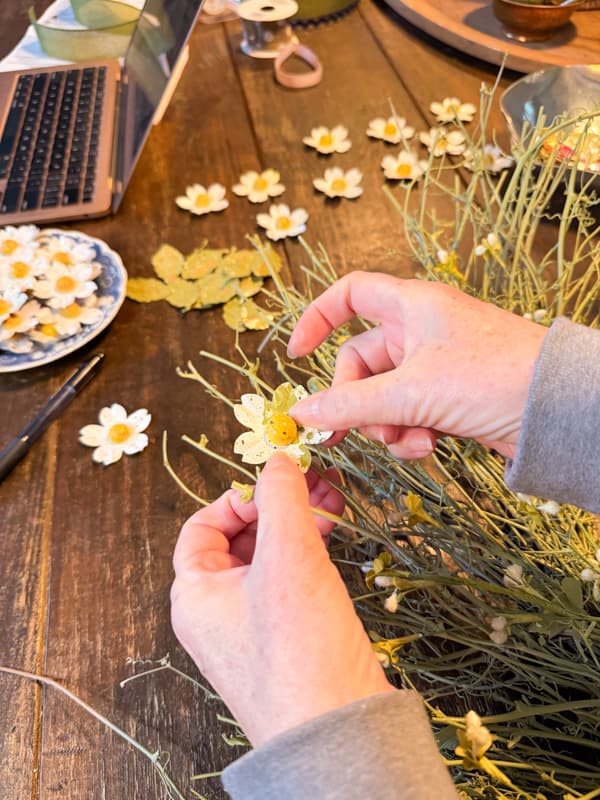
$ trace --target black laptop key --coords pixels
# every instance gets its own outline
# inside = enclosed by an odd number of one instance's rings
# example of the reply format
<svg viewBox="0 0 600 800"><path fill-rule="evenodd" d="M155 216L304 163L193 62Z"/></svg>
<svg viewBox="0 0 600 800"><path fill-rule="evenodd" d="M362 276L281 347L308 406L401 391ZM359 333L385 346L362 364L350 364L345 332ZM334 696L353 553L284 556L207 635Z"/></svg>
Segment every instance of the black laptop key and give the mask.
<svg viewBox="0 0 600 800"><path fill-rule="evenodd" d="M31 189L29 188L25 191L21 205L21 209L25 210L37 208L39 203L39 196L40 192L39 189Z"/></svg>
<svg viewBox="0 0 600 800"><path fill-rule="evenodd" d="M65 189L62 201L63 205L71 205L79 202L80 196L80 189L78 185L73 187L65 187Z"/></svg>
<svg viewBox="0 0 600 800"><path fill-rule="evenodd" d="M10 213L14 211L18 208L21 189L20 185L8 184L2 199L2 204L0 208L0 213Z"/></svg>

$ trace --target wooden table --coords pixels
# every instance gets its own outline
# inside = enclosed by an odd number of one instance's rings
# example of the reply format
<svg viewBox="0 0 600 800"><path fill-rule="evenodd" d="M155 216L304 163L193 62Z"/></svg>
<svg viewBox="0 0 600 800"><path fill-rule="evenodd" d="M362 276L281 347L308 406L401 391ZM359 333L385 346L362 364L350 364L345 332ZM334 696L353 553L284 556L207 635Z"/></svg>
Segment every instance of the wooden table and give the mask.
<svg viewBox="0 0 600 800"><path fill-rule="evenodd" d="M203 461L178 440L180 435L206 433L216 448L228 452L239 430L229 413L194 384L177 377L174 370L204 348L231 357L234 338L218 311L181 314L163 302L144 306L127 301L108 331L87 350L102 350L107 356L101 373L50 427L26 458L0 486L2 553L0 561L0 664L51 675L152 750L169 751L171 771L190 795L190 775L221 769L239 753L222 742L217 703L205 703L202 692L174 676L162 673L119 687L132 670L127 658L158 659L170 652L173 664L193 675L194 667L174 639L169 620L169 590L172 578L171 555L180 525L196 509L193 501L179 490L161 465L161 432L169 431L171 461L199 495L215 498L233 477L213 462ZM151 254L165 241L188 253L206 238L214 247L246 246L245 234L254 232L257 207L229 193L229 210L197 219L177 209L173 198L193 182L217 181L230 188L244 170L277 167L287 188L285 202L309 209L308 242L322 242L340 273L362 268L409 276L415 269L405 252L399 217L382 193L381 157L388 149L364 135L369 119L388 112L388 97L419 131L432 125L429 102L451 94L476 103L481 81L492 82L495 71L423 37L375 0L362 0L359 8L338 21L301 32L301 38L323 59L324 79L318 87L302 91L285 90L273 81L272 64L241 55L239 24L198 25L191 39L191 59L161 125L153 130L117 216L71 226L103 239L120 254L131 276L149 275ZM165 794L151 765L139 753L55 691L13 676L0 675L0 797L4 800L120 798L161 798ZM146 452L105 469L91 463L91 451L78 444L78 429L95 420L101 407L115 402L151 410L150 445ZM312 180L330 164L300 143L314 125L346 123L353 143L352 151L334 161L364 171L364 195L358 201L329 204L312 190ZM13 436L84 357L80 352L48 366L0 377L1 441ZM25 28L28 0L0 3L0 56L11 50ZM289 281L306 257L297 241L279 245ZM245 389L217 365L205 364L204 375L233 395ZM216 778L195 787L212 799L225 796ZM249 334L245 345L251 349L258 339ZM504 126L498 112L493 124Z"/></svg>

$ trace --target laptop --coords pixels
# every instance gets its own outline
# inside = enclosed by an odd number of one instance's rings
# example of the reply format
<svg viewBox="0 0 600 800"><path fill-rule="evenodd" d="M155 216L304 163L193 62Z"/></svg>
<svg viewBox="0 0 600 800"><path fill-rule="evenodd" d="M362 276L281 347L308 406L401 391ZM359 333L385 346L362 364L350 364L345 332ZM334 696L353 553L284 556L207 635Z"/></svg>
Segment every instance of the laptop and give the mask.
<svg viewBox="0 0 600 800"><path fill-rule="evenodd" d="M117 210L151 127L168 103L187 58L187 42L204 0L146 0L122 64L117 59L0 73L0 224L40 223L101 216Z"/></svg>

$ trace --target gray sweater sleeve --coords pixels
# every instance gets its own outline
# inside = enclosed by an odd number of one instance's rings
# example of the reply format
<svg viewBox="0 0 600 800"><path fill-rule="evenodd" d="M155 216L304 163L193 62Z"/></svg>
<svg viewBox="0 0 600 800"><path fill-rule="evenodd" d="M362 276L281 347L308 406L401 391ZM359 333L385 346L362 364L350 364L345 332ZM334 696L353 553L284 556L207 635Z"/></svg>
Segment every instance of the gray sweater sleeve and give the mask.
<svg viewBox="0 0 600 800"><path fill-rule="evenodd" d="M562 318L555 321L546 336L534 370L514 461L508 463L505 475L507 485L513 490L578 506L594 512L600 512L600 333Z"/></svg>
<svg viewBox="0 0 600 800"><path fill-rule="evenodd" d="M401 690L378 695L355 702L302 724L276 737L257 749L249 752L224 770L222 778L225 788L234 800L368 800L458 800L458 795L436 746L421 697L414 691Z"/></svg>

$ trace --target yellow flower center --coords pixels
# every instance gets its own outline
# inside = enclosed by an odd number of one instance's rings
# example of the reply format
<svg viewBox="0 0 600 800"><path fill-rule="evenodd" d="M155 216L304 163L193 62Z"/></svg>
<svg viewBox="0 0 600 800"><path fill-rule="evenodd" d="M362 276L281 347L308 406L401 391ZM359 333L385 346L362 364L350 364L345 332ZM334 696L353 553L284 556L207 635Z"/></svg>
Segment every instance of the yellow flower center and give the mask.
<svg viewBox="0 0 600 800"><path fill-rule="evenodd" d="M296 440L298 434L296 422L291 417L286 414L275 414L270 418L266 424L266 437L269 442L276 446L283 446L291 444Z"/></svg>
<svg viewBox="0 0 600 800"><path fill-rule="evenodd" d="M267 188L268 184L266 180L265 179L261 177L257 177L253 185L254 190L259 191L263 191Z"/></svg>
<svg viewBox="0 0 600 800"><path fill-rule="evenodd" d="M61 315L66 318L75 319L79 317L81 313L81 307L77 303L73 303L66 307L61 310Z"/></svg>
<svg viewBox="0 0 600 800"><path fill-rule="evenodd" d="M397 130L397 128L395 124L389 122L385 125L384 130L384 134L388 136L391 136L396 134Z"/></svg>
<svg viewBox="0 0 600 800"><path fill-rule="evenodd" d="M3 324L6 330L13 330L17 328L20 323L22 322L22 318L20 314L12 315L5 320Z"/></svg>
<svg viewBox="0 0 600 800"><path fill-rule="evenodd" d="M338 192L342 192L346 190L347 186L346 181L342 178L337 178L332 181L331 187L333 191Z"/></svg>
<svg viewBox="0 0 600 800"><path fill-rule="evenodd" d="M56 282L56 291L63 293L70 293L76 288L77 284L73 278L69 276L61 276Z"/></svg>
<svg viewBox="0 0 600 800"><path fill-rule="evenodd" d="M195 203L196 207L201 208L205 208L209 206L211 201L210 197L207 193L203 193L196 196Z"/></svg>
<svg viewBox="0 0 600 800"><path fill-rule="evenodd" d="M20 279L24 278L28 275L30 271L30 267L26 262L17 261L12 264L11 269L12 276L16 279Z"/></svg>
<svg viewBox="0 0 600 800"><path fill-rule="evenodd" d="M72 262L71 263L71 258L69 254L61 251L54 254L53 260L61 263L66 266L70 266Z"/></svg>
<svg viewBox="0 0 600 800"><path fill-rule="evenodd" d="M276 227L280 230L288 230L291 226L291 219L286 216L280 216L276 222Z"/></svg>
<svg viewBox="0 0 600 800"><path fill-rule="evenodd" d="M411 176L412 170L412 166L407 163L402 163L397 165L396 170L396 174L401 178L407 178Z"/></svg>
<svg viewBox="0 0 600 800"><path fill-rule="evenodd" d="M131 431L128 425L124 423L117 423L112 425L109 431L108 437L111 443L116 444L122 444L129 438Z"/></svg>
<svg viewBox="0 0 600 800"><path fill-rule="evenodd" d="M58 336L58 332L56 328L53 324L48 323L41 326L40 331L42 334L48 337L55 338Z"/></svg>
<svg viewBox="0 0 600 800"><path fill-rule="evenodd" d="M324 134L320 137L319 142L319 146L324 147L331 147L333 143L333 137L329 134Z"/></svg>
<svg viewBox="0 0 600 800"><path fill-rule="evenodd" d="M8 300L0 299L0 315L4 315L10 312L13 307L12 302L11 304Z"/></svg>
<svg viewBox="0 0 600 800"><path fill-rule="evenodd" d="M17 248L19 246L17 241L10 239L5 239L2 244L0 249L3 255L9 255L13 253Z"/></svg>

